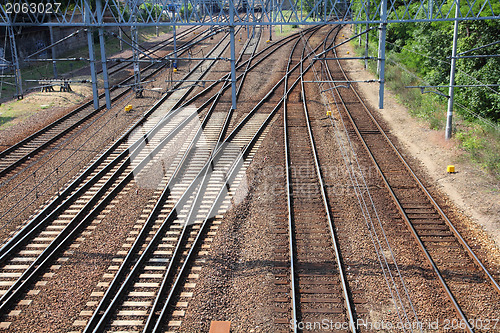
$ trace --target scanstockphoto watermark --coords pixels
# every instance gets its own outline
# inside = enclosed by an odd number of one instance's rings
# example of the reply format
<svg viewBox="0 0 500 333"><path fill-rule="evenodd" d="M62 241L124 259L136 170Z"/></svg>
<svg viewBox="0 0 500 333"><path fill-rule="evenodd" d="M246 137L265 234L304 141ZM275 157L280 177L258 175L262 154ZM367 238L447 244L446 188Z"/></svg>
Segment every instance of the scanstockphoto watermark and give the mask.
<svg viewBox="0 0 500 333"><path fill-rule="evenodd" d="M321 330L328 331L343 331L350 330L353 324L358 331L360 329L372 331L405 330L439 330L439 321L425 323L423 322L405 322L375 321L371 321L360 319L352 323L345 321L336 321L328 319L324 319L317 321L290 321L290 329L299 329L303 331Z"/></svg>
<svg viewBox="0 0 500 333"><path fill-rule="evenodd" d="M290 329L299 329L303 331L321 330L326 331L344 331L349 330L353 324L357 330L361 329L369 331L405 331L412 330L433 331L442 330L446 331L455 330L463 330L467 328L467 324L474 329L489 330L500 328L499 319L471 319L466 323L465 321L456 319L449 319L429 321L425 322L421 321L405 322L398 321L394 322L390 321L375 321L359 319L351 324L346 321L336 321L328 319L323 319L316 321L290 321Z"/></svg>

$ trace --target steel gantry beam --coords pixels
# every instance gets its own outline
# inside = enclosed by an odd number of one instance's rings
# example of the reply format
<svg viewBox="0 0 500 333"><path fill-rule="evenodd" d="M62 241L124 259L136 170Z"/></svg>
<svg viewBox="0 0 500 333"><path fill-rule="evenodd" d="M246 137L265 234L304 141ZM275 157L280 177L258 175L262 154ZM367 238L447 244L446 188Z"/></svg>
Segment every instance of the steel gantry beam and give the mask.
<svg viewBox="0 0 500 333"><path fill-rule="evenodd" d="M235 25L242 26L262 25L262 22L256 22L255 18L261 13L268 25L296 25L339 24L382 24L416 22L456 21L500 19L500 7L497 0L474 0L464 2L458 16L454 15L454 0L410 0L402 2L398 0L387 0L385 4L381 1L350 0L311 0L307 1L285 0L243 0L235 2ZM69 26L74 27L90 25L94 27L153 26L191 25L196 24L210 26L229 26L231 13L228 0L102 0L102 11L105 15L105 20L99 20L99 12L95 9L89 13L89 22L83 22L82 17L90 0L68 0L66 5L58 5L57 0L49 2L52 6L42 5L32 11L29 0L15 0L20 5L15 8L8 2L0 7L0 26ZM172 9L182 6L190 10L184 10L182 15L170 15ZM382 17L382 8L387 5L386 18ZM130 13L136 13L135 19ZM26 8L18 13L19 8Z"/></svg>
<svg viewBox="0 0 500 333"><path fill-rule="evenodd" d="M93 101L94 109L99 109L99 103L98 84L96 71L95 66L95 56L93 38L92 32L90 28L91 22L92 11L89 3L85 1L85 9L83 13L84 20L88 27L87 30L87 39L89 52L90 68L92 85L93 95Z"/></svg>

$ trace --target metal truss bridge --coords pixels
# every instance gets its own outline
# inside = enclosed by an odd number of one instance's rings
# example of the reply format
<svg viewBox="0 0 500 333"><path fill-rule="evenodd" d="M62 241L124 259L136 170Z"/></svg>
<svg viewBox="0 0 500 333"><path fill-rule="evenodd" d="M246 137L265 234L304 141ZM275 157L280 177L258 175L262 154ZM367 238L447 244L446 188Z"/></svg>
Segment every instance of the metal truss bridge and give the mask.
<svg viewBox="0 0 500 333"><path fill-rule="evenodd" d="M241 25L245 26L258 24L281 25L353 24L368 23L372 24L441 21L455 21L496 19L500 18L500 4L498 0L461 0L459 16L455 15L456 0L367 0L363 1L335 0L99 0L97 6L90 6L97 0L67 0L65 4L59 5L60 0L37 1L29 0L7 0L0 10L0 26L25 26L42 25L83 27L140 26L202 25L215 26Z"/></svg>

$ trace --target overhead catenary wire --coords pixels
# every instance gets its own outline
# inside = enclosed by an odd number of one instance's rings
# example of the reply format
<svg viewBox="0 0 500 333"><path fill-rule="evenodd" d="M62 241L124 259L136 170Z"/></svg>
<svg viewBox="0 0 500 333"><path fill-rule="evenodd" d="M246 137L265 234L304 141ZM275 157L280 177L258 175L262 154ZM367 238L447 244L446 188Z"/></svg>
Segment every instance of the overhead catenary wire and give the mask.
<svg viewBox="0 0 500 333"><path fill-rule="evenodd" d="M481 85L483 88L487 89L496 94L500 94L500 92L495 90L490 87L485 83L472 76L459 68L456 68L457 71L473 80ZM409 51L410 52L430 59L439 62L447 64L451 64L451 62L436 58L423 54L411 49L405 49L405 51ZM387 43L391 44L397 47L402 48L398 45L387 41ZM390 59L389 58L390 61L395 62L394 60Z"/></svg>
<svg viewBox="0 0 500 333"><path fill-rule="evenodd" d="M6 183L18 177L22 172L22 169L21 172L19 172L14 175L6 180L4 180L1 184L0 182L0 187L4 186ZM162 42L158 44L159 46ZM33 164L34 163L30 164L33 165Z"/></svg>
<svg viewBox="0 0 500 333"><path fill-rule="evenodd" d="M27 208L31 203L35 202L37 198L34 199L34 200L30 202L27 206L25 206L23 210ZM16 177L21 173L19 171L15 176L11 177L11 179ZM14 217L6 223L7 224L11 223L15 217ZM31 192L36 191L36 189L32 189L28 194L33 193ZM34 173L24 179L23 181L24 181L34 174ZM5 216L8 212L6 213L0 217L0 219ZM54 171L46 177L47 178L52 174L54 173ZM77 149L72 155L78 151L80 149ZM71 171L74 167L69 171L65 174L65 175ZM47 192L50 188L46 190L43 193ZM23 199L28 196L26 194L23 198ZM4 184L1 184L0 187L4 185L5 183L4 181ZM31 166L32 165L30 165L25 168L25 169ZM20 201L16 203L16 205L22 200L22 198ZM66 162L67 159L61 164L61 165L65 162ZM49 153L48 151L44 156ZM106 113L110 110L108 110L104 113ZM39 167L40 169L43 165ZM12 208L12 206L10 210L9 208L9 212ZM2 229L5 225L5 223L3 227L2 225ZM64 142L60 144L64 144ZM54 185L55 185L54 183L51 187ZM105 126L106 124L102 125ZM114 119L114 118L115 117L111 118ZM73 136L77 134L72 135ZM87 139L90 140L90 139L91 138ZM38 183L41 184L41 183L42 182ZM6 181L9 181L10 179L9 180Z"/></svg>
<svg viewBox="0 0 500 333"><path fill-rule="evenodd" d="M485 118L461 104L455 101L455 105L459 106L460 107L465 111L474 117L495 129L496 131L500 130L500 126L495 124L491 121L486 118ZM405 66L398 62L392 59L387 59L404 71L409 75L425 84L430 87L432 85L425 80L406 68ZM440 93L439 91L435 90L430 90L433 92L445 97L448 97L445 95Z"/></svg>

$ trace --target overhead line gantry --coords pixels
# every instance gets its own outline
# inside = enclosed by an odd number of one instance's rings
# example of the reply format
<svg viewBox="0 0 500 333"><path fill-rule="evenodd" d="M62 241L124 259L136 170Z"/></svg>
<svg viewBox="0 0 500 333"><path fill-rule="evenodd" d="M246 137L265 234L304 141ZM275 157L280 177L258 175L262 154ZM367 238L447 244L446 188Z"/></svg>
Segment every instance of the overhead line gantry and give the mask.
<svg viewBox="0 0 500 333"><path fill-rule="evenodd" d="M174 44L176 26L196 25L224 28L228 28L230 33L231 55L232 108L237 109L234 60L234 50L235 46L234 29L237 25L249 28L257 26L269 26L271 40L271 27L277 25L313 25L354 24L358 26L366 25L366 29L358 35L367 34L371 30L370 25L378 25L379 37L377 63L379 78L379 108L384 108L385 60L386 29L388 24L397 23L431 22L448 21L457 23L462 21L495 20L500 18L500 7L497 0L410 0L402 2L397 0L206 0L95 0L95 6L91 6L91 0L68 0L66 5L58 5L58 0L48 0L44 6L32 6L33 0L13 0L0 7L0 27L5 27L11 36L12 64L16 78L17 95L22 98L22 86L19 67L19 58L15 53L15 29L19 27L36 26L86 28L88 36L89 54L94 94L94 106L98 108L97 80L93 42L91 35L93 30L98 31L107 108L111 107L109 95L109 81L107 76L104 34L106 28L118 27L120 31L124 28L131 28L134 50L135 96L140 97L142 93L136 32L137 27L152 27L167 26L174 29ZM450 80L450 97L455 83ZM456 43L454 43L452 58L456 56ZM365 56L358 59L371 59L365 50ZM453 79L453 68L449 79ZM448 113L450 118L451 113L449 108Z"/></svg>

